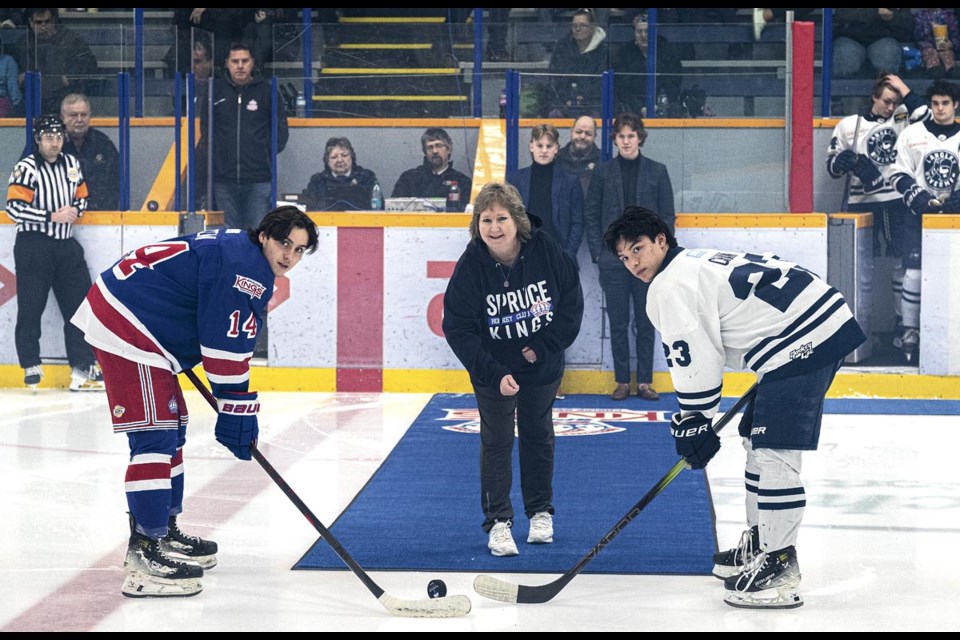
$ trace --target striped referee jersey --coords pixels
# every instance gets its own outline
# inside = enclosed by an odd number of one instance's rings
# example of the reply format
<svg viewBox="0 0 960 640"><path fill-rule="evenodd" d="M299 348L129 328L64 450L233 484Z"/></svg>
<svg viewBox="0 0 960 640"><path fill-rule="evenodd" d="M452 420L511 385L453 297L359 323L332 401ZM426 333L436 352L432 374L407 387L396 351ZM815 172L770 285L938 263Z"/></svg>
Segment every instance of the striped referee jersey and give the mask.
<svg viewBox="0 0 960 640"><path fill-rule="evenodd" d="M15 166L9 180L6 208L8 216L16 223L18 232L33 231L43 233L55 239L66 239L71 237L73 224L69 223L59 223L51 221L51 214L63 206L68 205L76 206L81 216L87 207L88 190L77 157L62 152L54 163L46 162L39 153L33 153L20 160Z"/></svg>

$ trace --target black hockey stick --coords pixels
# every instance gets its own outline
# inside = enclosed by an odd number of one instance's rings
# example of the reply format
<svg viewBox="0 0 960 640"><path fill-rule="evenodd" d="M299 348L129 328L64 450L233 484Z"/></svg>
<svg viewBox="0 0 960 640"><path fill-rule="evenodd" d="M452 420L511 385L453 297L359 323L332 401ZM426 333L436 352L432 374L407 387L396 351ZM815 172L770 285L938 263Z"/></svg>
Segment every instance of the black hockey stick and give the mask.
<svg viewBox="0 0 960 640"><path fill-rule="evenodd" d="M466 595L455 595L428 599L404 600L389 595L372 579L325 526L319 520L267 460L254 443L250 444L250 452L255 459L342 560L364 584L391 614L406 617L446 618L466 615L471 609L471 601ZM219 411L216 400L210 391L191 369L183 372L191 381L215 411Z"/></svg>
<svg viewBox="0 0 960 640"><path fill-rule="evenodd" d="M847 212L848 209L850 185L853 172L849 172L846 177L843 197L841 205L841 212ZM852 145L852 148L856 154L856 146L862 117L858 114Z"/></svg>
<svg viewBox="0 0 960 640"><path fill-rule="evenodd" d="M647 493L643 498L630 509L577 564L559 578L545 585L535 586L518 585L487 575L478 575L474 582L474 590L483 597L510 603L543 603L552 599L577 575L655 498L660 494L687 465L686 459L681 458ZM715 431L719 432L756 394L756 383L754 383L714 426Z"/></svg>

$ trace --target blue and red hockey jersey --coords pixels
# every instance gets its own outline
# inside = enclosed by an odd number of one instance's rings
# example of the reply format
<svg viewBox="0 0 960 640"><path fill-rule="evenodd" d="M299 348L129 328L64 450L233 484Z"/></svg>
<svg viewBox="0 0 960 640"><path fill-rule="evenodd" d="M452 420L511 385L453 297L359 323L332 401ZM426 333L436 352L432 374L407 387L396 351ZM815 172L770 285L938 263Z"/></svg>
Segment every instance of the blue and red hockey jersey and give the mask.
<svg viewBox="0 0 960 640"><path fill-rule="evenodd" d="M214 395L220 397L224 391L248 392L250 359L274 289L274 276L259 246L250 240L246 232L234 228L205 231L144 246L130 252L99 276L71 321L84 332L87 342L99 349L132 361L178 373L202 363Z"/></svg>

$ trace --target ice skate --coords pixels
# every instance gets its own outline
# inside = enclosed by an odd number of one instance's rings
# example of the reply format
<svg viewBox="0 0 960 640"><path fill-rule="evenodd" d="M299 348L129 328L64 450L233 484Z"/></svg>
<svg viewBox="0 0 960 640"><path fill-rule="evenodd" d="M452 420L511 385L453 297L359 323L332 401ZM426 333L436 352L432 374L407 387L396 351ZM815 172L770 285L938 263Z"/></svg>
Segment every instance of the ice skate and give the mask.
<svg viewBox="0 0 960 640"><path fill-rule="evenodd" d="M714 564L713 575L720 579L725 579L738 574L747 566L760 551L759 531L758 526L754 526L749 529L743 531L740 541L736 547L714 554L713 558Z"/></svg>
<svg viewBox="0 0 960 640"><path fill-rule="evenodd" d="M105 387L103 382L102 373L98 364L96 363L86 368L73 367L71 371L71 381L69 387L70 391L104 391Z"/></svg>
<svg viewBox="0 0 960 640"><path fill-rule="evenodd" d="M178 526L176 516L170 516L168 524L168 534L160 540L160 548L163 553L172 559L190 564L195 564L206 570L216 567L217 561L216 554L218 550L218 543L183 533Z"/></svg>
<svg viewBox="0 0 960 640"><path fill-rule="evenodd" d="M43 377L43 371L40 365L29 367L24 369L24 384L29 388L36 389Z"/></svg>
<svg viewBox="0 0 960 640"><path fill-rule="evenodd" d="M723 600L732 607L757 609L761 608L780 609L795 608L804 604L798 590L801 581L801 577L794 546L770 553L760 552L746 569L739 574L726 579L724 585L727 591Z"/></svg>
<svg viewBox="0 0 960 640"><path fill-rule="evenodd" d="M918 330L914 328L906 328L901 339L901 350L907 362L910 363L914 362L918 356L920 336Z"/></svg>
<svg viewBox="0 0 960 640"><path fill-rule="evenodd" d="M124 566L127 573L121 591L126 597L186 597L195 595L203 591L200 579L203 575L203 569L197 565L176 561L165 555L161 549L159 540L151 538L136 531L134 519L130 517L131 533Z"/></svg>

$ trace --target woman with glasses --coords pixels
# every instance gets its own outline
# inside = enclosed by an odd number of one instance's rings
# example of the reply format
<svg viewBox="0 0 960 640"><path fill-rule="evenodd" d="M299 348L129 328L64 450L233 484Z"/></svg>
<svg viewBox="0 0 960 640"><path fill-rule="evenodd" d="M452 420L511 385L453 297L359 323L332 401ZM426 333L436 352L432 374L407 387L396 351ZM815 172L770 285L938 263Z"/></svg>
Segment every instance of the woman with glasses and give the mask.
<svg viewBox="0 0 960 640"><path fill-rule="evenodd" d="M593 9L577 9L572 16L570 32L556 43L549 65L557 105L551 109L550 117L568 116L573 117L595 111L599 116L601 75L609 66L609 53L606 31L596 23L596 17Z"/></svg>
<svg viewBox="0 0 960 640"><path fill-rule="evenodd" d="M366 210L371 204L371 198L374 186L379 183L375 172L356 164L356 153L347 137L331 137L325 146L323 171L314 174L300 197L300 202L310 210Z"/></svg>

